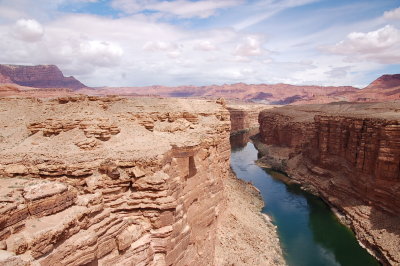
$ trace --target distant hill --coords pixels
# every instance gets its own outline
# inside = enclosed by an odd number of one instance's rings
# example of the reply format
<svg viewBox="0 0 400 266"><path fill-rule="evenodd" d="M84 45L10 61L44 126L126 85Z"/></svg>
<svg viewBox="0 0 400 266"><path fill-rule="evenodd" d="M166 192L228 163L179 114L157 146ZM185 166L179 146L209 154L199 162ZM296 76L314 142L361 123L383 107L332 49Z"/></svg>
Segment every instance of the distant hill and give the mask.
<svg viewBox="0 0 400 266"><path fill-rule="evenodd" d="M400 86L400 74L391 74L393 75L385 74L387 75L383 75L372 82L364 89L389 89Z"/></svg>
<svg viewBox="0 0 400 266"><path fill-rule="evenodd" d="M331 87L315 86L301 86L286 84L252 84L239 83L235 84L231 84L204 86L182 86L174 87L158 86L136 87L107 87L97 90L103 94L124 94L135 93L143 95L158 95L164 97L197 97L216 98L223 97L227 99L250 101L267 103L272 104L289 104L301 101L307 102L324 97L328 97L330 99L345 100L344 95L355 93L359 89L349 86Z"/></svg>
<svg viewBox="0 0 400 266"><path fill-rule="evenodd" d="M348 101L365 102L376 102L394 100L400 100L400 74L394 74L392 75L383 75L372 82L368 86L363 89L358 91L359 92L349 97Z"/></svg>
<svg viewBox="0 0 400 266"><path fill-rule="evenodd" d="M58 67L54 65L42 65L32 66L12 65L0 64L0 83L12 83L23 86L39 88L63 88L76 89L85 88L86 86L72 76L68 77L65 77Z"/></svg>
<svg viewBox="0 0 400 266"><path fill-rule="evenodd" d="M350 86L328 86L277 84L247 84L243 83L203 86L191 86L193 85L170 87L157 85L142 87L116 87L88 88L73 77L65 77L58 67L54 65L22 66L17 65L0 65L0 96L19 94L54 96L58 93L63 94L77 93L89 95L119 95L129 97L151 96L174 97L216 98L223 97L229 100L249 101L254 102L279 105L294 104L316 104L345 101L352 102L374 102L394 100L400 100L400 74L384 75L375 80L364 89L360 89ZM1 84L16 85L13 87L2 87Z"/></svg>

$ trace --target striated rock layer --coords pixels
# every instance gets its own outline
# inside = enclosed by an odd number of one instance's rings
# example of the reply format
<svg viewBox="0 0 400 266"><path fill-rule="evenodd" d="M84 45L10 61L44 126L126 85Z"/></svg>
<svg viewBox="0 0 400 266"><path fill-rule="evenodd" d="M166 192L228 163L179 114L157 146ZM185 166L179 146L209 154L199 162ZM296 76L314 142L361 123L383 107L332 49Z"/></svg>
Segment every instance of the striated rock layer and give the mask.
<svg viewBox="0 0 400 266"><path fill-rule="evenodd" d="M24 86L40 88L67 88L74 89L85 88L86 86L79 81L72 77L65 77L58 67L54 65L42 65L32 66L12 65L8 65L0 64L0 83L13 83Z"/></svg>
<svg viewBox="0 0 400 266"><path fill-rule="evenodd" d="M248 104L240 103L230 103L226 106L230 114L231 126L231 134L240 133L238 132L248 131L252 129L259 129L258 117L260 112L265 109L272 108L272 105L255 104L247 103Z"/></svg>
<svg viewBox="0 0 400 266"><path fill-rule="evenodd" d="M3 127L0 138L0 264L7 265L213 265L217 222L226 205L222 180L228 176L230 151L229 136L229 111L214 102L195 100L142 98L138 100L131 99L86 97L79 96L55 99L11 98L0 100L0 123Z"/></svg>
<svg viewBox="0 0 400 266"><path fill-rule="evenodd" d="M400 264L400 125L400 102L387 102L389 103L349 104L340 103L325 105L291 106L266 110L260 113L260 140L266 145L259 145L265 156L263 160L273 167L285 171L293 178L301 182L304 188L321 195L327 202L340 210L345 216L344 221L348 223L356 233L359 240L373 252L386 264L396 265Z"/></svg>

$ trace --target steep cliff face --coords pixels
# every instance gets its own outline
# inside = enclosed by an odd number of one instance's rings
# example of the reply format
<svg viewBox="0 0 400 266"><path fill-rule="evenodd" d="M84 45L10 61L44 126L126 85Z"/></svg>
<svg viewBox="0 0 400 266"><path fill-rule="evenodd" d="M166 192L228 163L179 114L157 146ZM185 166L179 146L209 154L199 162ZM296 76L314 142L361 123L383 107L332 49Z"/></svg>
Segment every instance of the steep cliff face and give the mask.
<svg viewBox="0 0 400 266"><path fill-rule="evenodd" d="M342 163L345 166L349 166L348 179L352 184L356 194L361 196L364 200L372 205L395 215L400 213L400 120L394 120L329 116L319 115L315 117L315 128L317 138L314 139L312 144L317 150L316 154L319 156L314 156L315 149L308 150L307 157L313 159L313 162L324 168L333 169ZM339 157L343 162L337 161L335 157Z"/></svg>
<svg viewBox="0 0 400 266"><path fill-rule="evenodd" d="M226 106L230 114L231 126L231 133L234 134L238 132L259 128L258 118L260 111L267 109L275 107L271 105L249 104L237 104L231 103Z"/></svg>
<svg viewBox="0 0 400 266"><path fill-rule="evenodd" d="M276 165L278 161L283 169L293 178L301 182L304 186L312 191L317 192L327 201L345 213L358 237L363 243L377 254L385 263L394 264L400 263L400 228L398 228L400 205L400 102L374 104L332 104L328 105L292 106L263 111L260 115L260 138L262 142L268 145L265 160L270 161L270 165Z"/></svg>
<svg viewBox="0 0 400 266"><path fill-rule="evenodd" d="M47 265L212 265L214 260L216 226L220 212L224 210L226 203L222 187L222 179L228 175L230 150L229 139L229 112L221 106L212 102L169 99L149 99L131 100L115 98L74 97L59 99L4 99L0 101L0 123L6 128L1 131L0 154L0 264L27 265L32 262Z"/></svg>
<svg viewBox="0 0 400 266"><path fill-rule="evenodd" d="M0 65L0 83L13 83L24 86L40 88L64 88L77 89L87 87L73 77L64 77L64 76L57 66L53 65L22 66L22 65Z"/></svg>

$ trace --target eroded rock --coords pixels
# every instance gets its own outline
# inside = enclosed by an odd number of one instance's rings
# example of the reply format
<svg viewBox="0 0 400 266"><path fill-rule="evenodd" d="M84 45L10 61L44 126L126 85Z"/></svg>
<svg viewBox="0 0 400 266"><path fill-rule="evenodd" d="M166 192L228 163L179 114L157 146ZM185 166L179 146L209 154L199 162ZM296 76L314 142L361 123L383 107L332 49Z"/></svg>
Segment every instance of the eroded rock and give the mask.
<svg viewBox="0 0 400 266"><path fill-rule="evenodd" d="M259 117L260 125L260 139L266 146L259 145L260 150L264 150L265 155L262 159L276 168L286 171L291 177L302 183L303 187L321 196L346 215L346 220L350 221L351 227L356 233L359 240L368 248L373 251L386 264L396 265L400 263L400 229L399 225L400 199L400 102L387 102L371 104L337 103L328 105L294 106L278 108L261 112ZM279 167L276 162L282 162Z"/></svg>

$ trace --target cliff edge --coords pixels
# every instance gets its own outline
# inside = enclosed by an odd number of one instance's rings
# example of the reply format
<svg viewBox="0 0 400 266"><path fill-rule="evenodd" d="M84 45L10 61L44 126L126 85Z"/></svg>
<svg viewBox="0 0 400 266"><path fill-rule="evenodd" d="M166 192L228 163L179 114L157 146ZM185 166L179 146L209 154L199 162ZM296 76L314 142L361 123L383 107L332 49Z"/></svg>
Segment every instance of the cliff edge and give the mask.
<svg viewBox="0 0 400 266"><path fill-rule="evenodd" d="M114 97L67 96L59 98L0 98L0 123L4 126L0 132L0 264L11 265L211 265L219 258L218 245L222 245L217 235L220 227L228 223L225 213L231 211L225 179L229 177L230 143L230 119L228 110L213 101L198 100L145 98L133 99ZM229 238L247 248L252 243L257 243L258 236L254 232L247 234L247 241L242 241L239 232ZM260 218L259 208L251 207L254 222L271 227L271 223ZM268 258L269 251L249 248L251 256ZM279 245L275 249L274 259L284 264ZM240 261L244 254L232 252L230 257ZM271 236L263 236L276 242L276 232L270 229ZM250 206L253 200L250 194L248 202L242 206ZM227 246L225 250L233 250L236 246ZM243 222L236 222L236 226L242 226Z"/></svg>
<svg viewBox="0 0 400 266"><path fill-rule="evenodd" d="M1 195L0 208L0 244L2 263L38 263L42 265L191 265L196 264L211 265L214 257L216 222L225 205L221 180L228 175L230 150L229 137L230 124L228 111L214 102L143 98L139 100L131 100L112 97L81 97L46 99L1 99L0 104L0 123L6 127L1 131L0 168Z"/></svg>
<svg viewBox="0 0 400 266"><path fill-rule="evenodd" d="M400 264L400 218L398 214L400 210L400 102L389 102L385 103L335 103L324 105L288 106L262 111L259 116L260 128L260 141L265 144L259 147L264 153L263 161L274 168L287 172L290 177L302 183L303 188L319 195L331 205L338 209L346 216L342 220L351 226L360 241L385 264L396 265Z"/></svg>

